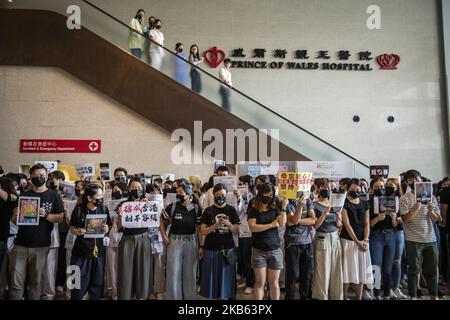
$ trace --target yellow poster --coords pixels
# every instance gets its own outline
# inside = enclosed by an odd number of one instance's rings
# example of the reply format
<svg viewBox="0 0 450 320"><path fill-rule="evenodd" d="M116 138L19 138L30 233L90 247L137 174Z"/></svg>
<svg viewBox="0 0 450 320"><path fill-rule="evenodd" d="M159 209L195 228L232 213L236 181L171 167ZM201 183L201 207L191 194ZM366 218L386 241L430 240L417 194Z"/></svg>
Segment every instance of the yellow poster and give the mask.
<svg viewBox="0 0 450 320"><path fill-rule="evenodd" d="M301 192L308 194L310 190L312 183L312 172L278 172L278 193L280 198L293 199L298 199L298 193Z"/></svg>

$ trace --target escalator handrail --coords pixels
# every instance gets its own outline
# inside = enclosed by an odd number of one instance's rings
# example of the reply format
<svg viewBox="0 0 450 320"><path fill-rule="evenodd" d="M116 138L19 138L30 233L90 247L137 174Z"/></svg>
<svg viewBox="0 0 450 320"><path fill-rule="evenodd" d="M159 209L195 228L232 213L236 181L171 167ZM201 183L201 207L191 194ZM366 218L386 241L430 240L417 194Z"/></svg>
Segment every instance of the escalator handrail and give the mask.
<svg viewBox="0 0 450 320"><path fill-rule="evenodd" d="M273 110L252 98L247 95L234 87L229 88L248 99L263 108L267 111L273 114L299 129L332 148L356 162L365 167L369 169L369 166L340 149L328 142L317 136L308 130L301 127L292 121L279 114ZM159 46L177 58L181 59L193 67L199 70L217 81L222 84L224 82L218 78L205 70L185 59L169 49L157 43L143 34L130 27L130 26L117 18L113 16L99 7L87 0L80 0L87 4L103 14L114 20L120 24L127 28L131 31L139 34L146 39Z"/></svg>

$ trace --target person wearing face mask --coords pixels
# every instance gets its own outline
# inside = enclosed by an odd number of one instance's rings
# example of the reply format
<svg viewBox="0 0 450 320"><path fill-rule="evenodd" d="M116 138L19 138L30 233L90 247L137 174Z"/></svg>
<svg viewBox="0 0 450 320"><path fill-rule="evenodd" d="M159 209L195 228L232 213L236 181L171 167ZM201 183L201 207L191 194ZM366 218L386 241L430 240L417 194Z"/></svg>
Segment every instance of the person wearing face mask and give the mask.
<svg viewBox="0 0 450 320"><path fill-rule="evenodd" d="M164 34L160 31L162 24L161 19L156 19L154 22L154 29L150 30L149 35L149 39L151 40L150 47L150 63L153 68L160 70L164 53Z"/></svg>
<svg viewBox="0 0 450 320"><path fill-rule="evenodd" d="M202 208L207 208L215 204L213 192L214 182L214 177L213 175L210 179L209 184L209 188L204 198L204 200L199 202L202 204ZM229 168L226 166L220 166L217 170L217 176L228 176L229 174ZM242 199L237 189L234 193L237 199L238 206L238 210L239 212L240 208L243 204Z"/></svg>
<svg viewBox="0 0 450 320"><path fill-rule="evenodd" d="M426 204L417 202L414 192L415 187L414 184L422 181L420 173L415 170L409 170L403 175L407 186L404 187L406 192L400 199L400 212L403 223L406 242L406 251L409 264L408 275L408 292L411 299L417 299L418 278L421 271L422 271L427 284L429 294L433 300L438 300L438 277L437 273L438 257L437 237L433 226L433 222L442 220L435 196L432 196L432 201Z"/></svg>
<svg viewBox="0 0 450 320"><path fill-rule="evenodd" d="M407 297L400 288L400 282L404 275L402 268L402 262L405 258L404 252L405 244L405 240L403 228L403 222L400 216L400 212L397 212L396 227L394 232L395 246L395 252L392 271L392 289L389 295L395 299L406 299ZM394 178L391 178L386 181L385 190L385 196L394 196L400 199L400 186L398 180Z"/></svg>
<svg viewBox="0 0 450 320"><path fill-rule="evenodd" d="M330 193L328 179L315 179L317 198L313 204L316 220L314 227L316 232L313 242L314 254L314 268L312 286L312 298L320 300L343 300L342 265L342 251L338 231L342 224L341 213L336 211L330 205L329 199Z"/></svg>
<svg viewBox="0 0 450 320"><path fill-rule="evenodd" d="M197 68L193 67L191 67L190 75L191 79L191 88L194 92L199 93L201 92L202 86L201 77L201 73ZM198 66L204 61L204 57L200 57L199 47L195 44L194 44L190 47L189 56L189 60L193 65Z"/></svg>
<svg viewBox="0 0 450 320"><path fill-rule="evenodd" d="M285 235L285 245L286 277L286 293L285 300L294 300L295 283L300 277L299 291L301 300L310 299L311 280L313 268L313 251L311 230L315 223L316 219L313 207L313 203L310 198L306 198L304 194L300 194L298 199L290 201L287 210L287 225Z"/></svg>
<svg viewBox="0 0 450 320"><path fill-rule="evenodd" d="M134 297L138 300L143 300L148 298L151 292L153 281L150 276L153 274L152 267L151 247L148 235L148 228L126 228L122 226L122 207L123 203L128 202L147 201L144 188L139 177L133 177L129 183L129 195L128 200L118 205L117 227L119 232L124 232L119 244L118 250L117 289L117 295L119 300L130 300Z"/></svg>
<svg viewBox="0 0 450 320"><path fill-rule="evenodd" d="M391 185L385 187L384 180L381 178L371 180L370 185L371 194L369 199L370 209L370 246L369 250L373 266L376 266L382 275L382 279L384 299L392 299L397 298L391 289L392 277L392 273L396 251L396 229L398 224L397 217L398 212L389 210L388 212L379 214L374 212L374 201L386 196L395 196ZM380 286L375 286L373 291L375 300L380 300ZM381 285L381 282L375 282L375 285ZM393 201L398 202L398 198Z"/></svg>
<svg viewBox="0 0 450 320"><path fill-rule="evenodd" d="M103 231L106 237L112 225L108 208L103 205L103 191L101 186L92 183L88 185L84 191L81 204L76 206L72 212L70 224L70 232L77 236L72 250L71 261L71 265L77 265L80 269L80 288L71 289L71 300L82 300L87 292L90 300L99 300L102 296L104 284L105 254L105 239L99 239L85 238L86 228L86 215L106 215L106 222L103 226Z"/></svg>
<svg viewBox="0 0 450 320"><path fill-rule="evenodd" d="M197 228L200 223L201 213L200 207L192 202L193 189L191 185L182 181L176 190L177 194L177 202L171 204L162 212L160 223L160 231L167 248L166 293L165 299L170 300L196 300L197 296L196 287L196 276L198 260L202 258L203 250L197 250L203 246L203 237L197 236L198 232ZM170 229L165 228L170 224Z"/></svg>
<svg viewBox="0 0 450 320"><path fill-rule="evenodd" d="M119 167L114 170L114 180L110 181L109 184L111 189L114 188L115 183L119 183L119 182L127 184L127 171L125 168Z"/></svg>
<svg viewBox="0 0 450 320"><path fill-rule="evenodd" d="M142 56L142 51L145 40L143 34L147 33L147 29L144 24L144 20L145 12L143 9L139 9L136 14L134 18L131 19L129 25L130 29L129 38L129 47L132 54L140 60Z"/></svg>
<svg viewBox="0 0 450 320"><path fill-rule="evenodd" d="M339 192L345 192L347 191L347 187L348 183L350 183L352 179L350 178L344 178L339 180Z"/></svg>
<svg viewBox="0 0 450 320"><path fill-rule="evenodd" d="M174 73L174 79L182 85L187 87L187 75L188 65L185 60L186 60L186 55L183 53L184 47L182 43L177 43L175 47L175 51L176 55L174 57L173 55Z"/></svg>
<svg viewBox="0 0 450 320"><path fill-rule="evenodd" d="M35 226L19 226L17 236L14 242L14 247L11 253L9 269L11 276L10 300L22 300L24 291L25 280L28 274L29 282L28 298L31 300L39 300L41 296L42 290L44 269L47 257L50 250L51 236L54 225L62 222L64 214L64 205L60 196L54 191L47 188L45 184L47 179L47 169L40 163L31 167L30 171L31 181L33 186L32 190L26 192L21 196L40 197L39 221L39 225ZM17 216L17 210L16 208L11 222L16 224Z"/></svg>
<svg viewBox="0 0 450 320"><path fill-rule="evenodd" d="M106 287L106 294L114 300L117 300L117 277L118 255L118 248L122 233L118 231L117 221L118 219L117 207L115 210L111 210L110 213L112 222L112 226L109 235L110 240L109 244L106 249L105 283ZM124 182L116 182L113 187L111 196L112 200L124 200L128 198L128 185Z"/></svg>
<svg viewBox="0 0 450 320"><path fill-rule="evenodd" d="M252 266L254 270L255 278L255 283L253 292L255 300L262 300L264 296L264 286L266 282L266 276L268 281L270 299L275 300L279 300L280 295L279 280L280 273L283 266L283 256L278 228L286 225L286 209L288 202L287 198L283 200L280 207L276 204L275 190L274 186L268 182L259 186L257 194L255 198L254 204L248 215L248 222L252 235Z"/></svg>
<svg viewBox="0 0 450 320"><path fill-rule="evenodd" d="M356 299L361 301L363 293L364 285L371 287L373 283L372 265L370 257L369 246L370 220L369 205L367 201L360 199L361 189L359 179L353 179L347 186L348 193L342 212L343 229L340 235L343 255L342 263L343 277L344 299L348 300L348 289L350 284L354 284L356 292Z"/></svg>
<svg viewBox="0 0 450 320"><path fill-rule="evenodd" d="M235 298L236 268L237 255L234 246L233 234L237 234L239 226L239 217L236 210L233 206L226 204L226 198L227 190L224 184L217 184L213 190L215 202L213 206L206 208L201 218L200 235L206 237L204 241L204 247L199 249L204 251L202 265L202 275L200 281L200 295L209 299L218 299L223 300Z"/></svg>

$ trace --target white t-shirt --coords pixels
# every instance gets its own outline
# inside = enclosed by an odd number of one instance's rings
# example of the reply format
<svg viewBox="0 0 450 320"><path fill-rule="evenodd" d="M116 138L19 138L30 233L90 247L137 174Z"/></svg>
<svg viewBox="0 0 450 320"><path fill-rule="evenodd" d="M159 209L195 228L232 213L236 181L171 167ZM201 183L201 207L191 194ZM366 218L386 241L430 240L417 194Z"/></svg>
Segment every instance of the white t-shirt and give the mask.
<svg viewBox="0 0 450 320"><path fill-rule="evenodd" d="M226 83L227 84L231 86L232 86L231 76L231 72L227 69L224 67L222 67L219 72L219 79Z"/></svg>
<svg viewBox="0 0 450 320"><path fill-rule="evenodd" d="M164 36L162 32L157 29L151 29L149 33L150 38L155 42L161 45L165 44L164 43ZM163 49L159 46L154 44L155 43L151 43L150 46L150 52L161 53L163 53Z"/></svg>

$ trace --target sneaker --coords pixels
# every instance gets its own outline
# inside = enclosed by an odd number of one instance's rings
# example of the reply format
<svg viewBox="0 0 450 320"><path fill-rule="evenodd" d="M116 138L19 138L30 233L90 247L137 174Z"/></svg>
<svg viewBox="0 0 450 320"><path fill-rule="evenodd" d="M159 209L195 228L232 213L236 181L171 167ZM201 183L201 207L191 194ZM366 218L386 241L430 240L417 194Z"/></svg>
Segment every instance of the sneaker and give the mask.
<svg viewBox="0 0 450 320"><path fill-rule="evenodd" d="M246 288L246 283L244 282L239 284L236 286L239 288Z"/></svg>
<svg viewBox="0 0 450 320"><path fill-rule="evenodd" d="M402 292L400 288L395 289L392 293L392 289L391 291L391 295L395 295L396 299L407 299L407 296Z"/></svg>
<svg viewBox="0 0 450 320"><path fill-rule="evenodd" d="M381 296L374 296L373 300L382 300Z"/></svg>
<svg viewBox="0 0 450 320"><path fill-rule="evenodd" d="M421 298L423 296L422 291L421 289L417 289L417 297Z"/></svg>
<svg viewBox="0 0 450 320"><path fill-rule="evenodd" d="M374 300L374 296L373 296L372 292L368 291L369 290L364 290L362 297L363 300Z"/></svg>
<svg viewBox="0 0 450 320"><path fill-rule="evenodd" d="M246 287L244 291L244 294L252 294L253 292L253 288L249 287Z"/></svg>
<svg viewBox="0 0 450 320"><path fill-rule="evenodd" d="M60 293L64 292L64 287L62 286L57 286L56 288L56 292Z"/></svg>

